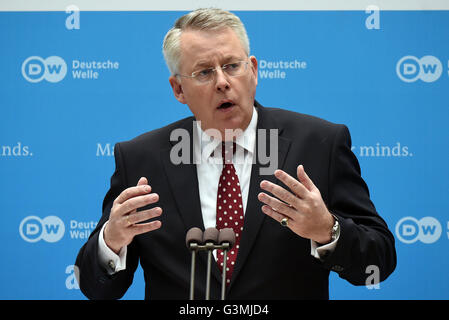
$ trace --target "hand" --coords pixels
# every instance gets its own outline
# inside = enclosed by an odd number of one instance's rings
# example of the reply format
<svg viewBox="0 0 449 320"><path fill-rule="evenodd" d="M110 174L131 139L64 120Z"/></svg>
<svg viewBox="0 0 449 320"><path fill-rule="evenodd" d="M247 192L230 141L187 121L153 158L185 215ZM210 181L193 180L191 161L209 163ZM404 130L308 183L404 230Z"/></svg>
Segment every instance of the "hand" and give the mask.
<svg viewBox="0 0 449 320"><path fill-rule="evenodd" d="M159 200L159 196L155 193L150 193L151 189L146 178L143 177L138 180L137 186L128 188L121 193L114 201L109 217L109 221L104 230L104 239L107 246L113 251L118 254L122 247L127 246L136 235L155 230L161 227L161 221L155 221L144 223L138 223L161 215L162 209L157 207L138 212L137 209L144 206L155 203Z"/></svg>
<svg viewBox="0 0 449 320"><path fill-rule="evenodd" d="M299 165L297 169L298 181L282 170L276 170L274 174L281 181L290 189L289 191L280 186L265 180L261 182L261 188L273 194L275 197L270 196L263 192L259 193L258 199L265 204L262 208L262 211L269 216L279 222L284 218L288 217L288 227L299 236L310 239L319 243L324 244L331 241L331 232L334 222L334 218L328 210L321 196L320 192L307 175L302 165Z"/></svg>

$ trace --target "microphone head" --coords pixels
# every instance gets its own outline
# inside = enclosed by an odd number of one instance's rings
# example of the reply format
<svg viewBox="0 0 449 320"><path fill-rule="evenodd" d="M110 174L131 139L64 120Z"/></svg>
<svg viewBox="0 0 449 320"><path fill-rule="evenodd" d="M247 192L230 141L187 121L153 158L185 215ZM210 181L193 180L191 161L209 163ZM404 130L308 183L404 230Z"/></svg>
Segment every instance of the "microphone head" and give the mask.
<svg viewBox="0 0 449 320"><path fill-rule="evenodd" d="M190 244L192 243L201 244L202 242L203 237L203 233L201 229L197 227L192 227L194 228L189 229L186 235L186 244L187 248L190 248Z"/></svg>
<svg viewBox="0 0 449 320"><path fill-rule="evenodd" d="M217 244L218 242L219 231L216 228L212 227L211 228L207 228L204 232L203 237L203 243L210 243Z"/></svg>
<svg viewBox="0 0 449 320"><path fill-rule="evenodd" d="M236 241L235 233L233 229L231 228L224 228L219 231L218 243L220 244L229 243L230 247L228 248L232 248Z"/></svg>

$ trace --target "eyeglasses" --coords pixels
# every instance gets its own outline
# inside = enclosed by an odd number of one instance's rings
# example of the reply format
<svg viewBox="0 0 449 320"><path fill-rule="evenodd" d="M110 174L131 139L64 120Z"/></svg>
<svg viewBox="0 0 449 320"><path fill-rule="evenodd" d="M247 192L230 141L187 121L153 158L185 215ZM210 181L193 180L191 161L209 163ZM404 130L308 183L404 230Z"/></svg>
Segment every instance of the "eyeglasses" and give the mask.
<svg viewBox="0 0 449 320"><path fill-rule="evenodd" d="M234 77L241 75L246 71L249 62L246 60L240 61L225 64L220 67L216 68L208 68L201 70L193 72L190 76L186 75L177 74L177 76L196 79L195 80L202 84L210 82L214 80L218 69L220 68L225 74L229 76Z"/></svg>

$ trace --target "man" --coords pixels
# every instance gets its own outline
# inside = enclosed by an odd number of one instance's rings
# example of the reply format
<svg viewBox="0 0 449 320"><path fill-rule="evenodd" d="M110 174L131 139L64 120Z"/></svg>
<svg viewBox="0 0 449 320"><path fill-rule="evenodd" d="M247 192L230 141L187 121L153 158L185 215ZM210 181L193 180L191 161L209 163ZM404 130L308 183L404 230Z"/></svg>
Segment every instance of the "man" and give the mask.
<svg viewBox="0 0 449 320"><path fill-rule="evenodd" d="M176 99L189 107L193 116L115 146L116 169L111 179L111 187L104 200L102 217L86 244L80 250L76 263L79 269L80 288L87 297L95 299L120 298L130 286L139 260L143 269L146 284L145 297L149 299L187 299L190 278L190 254L185 245L185 234L191 227L234 227L237 243L228 260L227 299L328 299L328 274L332 270L355 285L365 285L367 266L378 266L381 281L387 278L396 266L394 238L370 201L368 189L361 177L357 160L351 151L350 135L346 127L313 117L279 109L265 108L255 101L257 81L257 59L249 54L249 42L243 25L236 15L217 9L199 9L180 18L164 39L163 52L171 74L169 81ZM220 276L224 258L218 253L212 269L211 299L220 298ZM195 297L203 297L205 289L206 259L201 251L197 267ZM181 150L183 162L176 158L179 145L173 132L188 132L189 148ZM263 149L271 152L270 157L279 169L267 173ZM241 152L225 156L225 146L222 142L234 142Z"/></svg>

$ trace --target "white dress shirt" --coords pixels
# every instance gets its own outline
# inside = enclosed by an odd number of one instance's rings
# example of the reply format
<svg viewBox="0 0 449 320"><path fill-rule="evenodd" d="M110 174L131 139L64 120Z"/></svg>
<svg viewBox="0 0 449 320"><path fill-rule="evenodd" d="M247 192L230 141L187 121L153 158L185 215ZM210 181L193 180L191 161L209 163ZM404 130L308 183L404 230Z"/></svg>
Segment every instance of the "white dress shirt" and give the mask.
<svg viewBox="0 0 449 320"><path fill-rule="evenodd" d="M216 209L218 182L222 169L221 140L212 138L205 133L201 128L199 122L196 123L193 142L194 144L194 161L197 167L197 173L201 208L204 228L216 227ZM246 213L253 157L255 152L257 125L258 114L255 108L253 108L252 118L248 126L243 133L236 138L237 150L233 157L233 163L240 182L244 215ZM99 240L99 256L100 262L110 274L117 272L126 268L126 247L122 248L118 255L108 248L104 241L103 234L107 221L100 231ZM311 240L311 253L315 258L320 259L325 253L333 251L339 238L328 244L320 246L315 242ZM260 214L264 214L261 210Z"/></svg>

